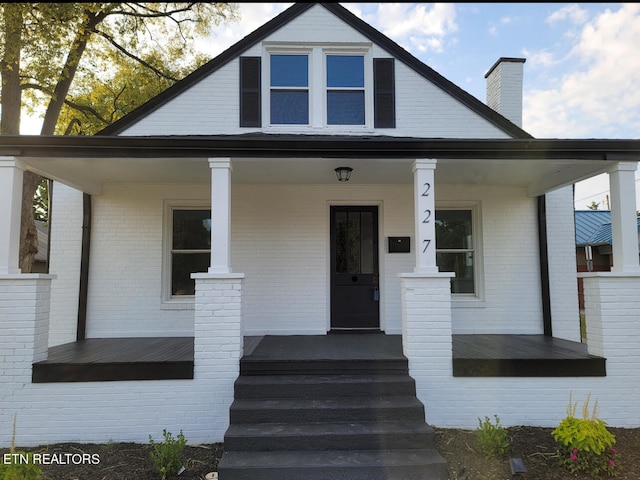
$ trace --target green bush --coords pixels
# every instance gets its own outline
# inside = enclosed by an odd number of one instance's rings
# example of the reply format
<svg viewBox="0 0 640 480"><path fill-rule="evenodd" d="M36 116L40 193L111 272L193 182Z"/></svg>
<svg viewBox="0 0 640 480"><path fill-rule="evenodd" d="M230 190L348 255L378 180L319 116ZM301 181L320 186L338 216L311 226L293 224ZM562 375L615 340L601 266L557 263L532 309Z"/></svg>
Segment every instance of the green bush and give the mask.
<svg viewBox="0 0 640 480"><path fill-rule="evenodd" d="M487 416L483 421L479 418L479 428L476 437L476 444L479 452L487 458L503 456L506 453L510 445L507 434L507 430L500 425L500 421L497 415L494 415L495 421L495 425Z"/></svg>
<svg viewBox="0 0 640 480"><path fill-rule="evenodd" d="M583 408L583 418L575 418L577 404L572 404L571 395L567 411L567 415L551 433L558 444L558 452L560 463L572 473L583 472L596 476L604 474L614 477L618 473L615 459L617 452L614 446L616 442L615 436L609 432L605 422L597 417L598 413L597 400L591 415L589 411L590 394L585 401Z"/></svg>
<svg viewBox="0 0 640 480"><path fill-rule="evenodd" d="M33 454L15 450L15 442L17 414L14 414L12 437L10 448L10 462L4 463L5 457L3 456L0 462L0 480L38 480L42 478L42 471L39 465L34 463Z"/></svg>
<svg viewBox="0 0 640 480"><path fill-rule="evenodd" d="M10 462L4 464L4 461L0 462L0 480L38 480L42 478L42 471L39 465L33 462L33 454L21 451L16 451L12 449L10 452L11 453Z"/></svg>
<svg viewBox="0 0 640 480"><path fill-rule="evenodd" d="M149 434L149 440L152 450L150 453L151 461L155 469L161 476L162 480L166 480L167 477L177 475L183 466L183 461L182 454L187 442L181 430L175 440L170 432L165 429L163 431L164 442L155 442Z"/></svg>

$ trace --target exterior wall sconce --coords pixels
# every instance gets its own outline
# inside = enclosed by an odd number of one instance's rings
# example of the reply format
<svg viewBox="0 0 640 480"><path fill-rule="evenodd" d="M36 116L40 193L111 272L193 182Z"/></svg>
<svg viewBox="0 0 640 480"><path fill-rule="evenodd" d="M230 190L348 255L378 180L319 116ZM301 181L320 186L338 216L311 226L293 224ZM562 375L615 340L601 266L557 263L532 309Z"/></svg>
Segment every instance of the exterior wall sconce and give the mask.
<svg viewBox="0 0 640 480"><path fill-rule="evenodd" d="M335 169L335 170L338 181L342 182L346 182L350 179L351 173L354 170L350 167L339 167Z"/></svg>

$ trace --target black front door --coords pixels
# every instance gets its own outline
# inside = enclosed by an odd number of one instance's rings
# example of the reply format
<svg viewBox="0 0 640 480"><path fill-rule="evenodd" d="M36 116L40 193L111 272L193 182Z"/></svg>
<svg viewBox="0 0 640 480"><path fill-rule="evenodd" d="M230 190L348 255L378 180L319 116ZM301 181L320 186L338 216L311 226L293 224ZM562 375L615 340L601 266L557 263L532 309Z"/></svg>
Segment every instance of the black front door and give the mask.
<svg viewBox="0 0 640 480"><path fill-rule="evenodd" d="M331 206L331 330L379 330L379 295L378 242L378 206Z"/></svg>

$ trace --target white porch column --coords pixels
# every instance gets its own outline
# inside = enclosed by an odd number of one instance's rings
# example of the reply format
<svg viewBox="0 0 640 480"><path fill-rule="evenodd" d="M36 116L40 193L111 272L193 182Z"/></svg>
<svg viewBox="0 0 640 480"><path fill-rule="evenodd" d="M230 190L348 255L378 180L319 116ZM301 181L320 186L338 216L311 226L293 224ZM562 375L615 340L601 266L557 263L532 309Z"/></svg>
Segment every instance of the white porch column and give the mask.
<svg viewBox="0 0 640 480"><path fill-rule="evenodd" d="M433 159L417 159L413 165L414 182L415 237L416 241L415 249L416 255L415 273L428 274L437 273L435 246L435 206L434 183L434 172L437 161Z"/></svg>
<svg viewBox="0 0 640 480"><path fill-rule="evenodd" d="M0 157L0 274L16 274L21 273L19 266L20 229L21 221L22 187L24 164L14 157Z"/></svg>
<svg viewBox="0 0 640 480"><path fill-rule="evenodd" d="M209 273L231 273L231 268L231 170L231 158L209 158L209 165L211 169L211 255Z"/></svg>
<svg viewBox="0 0 640 480"><path fill-rule="evenodd" d="M637 168L637 162L618 162L609 172L609 177L611 196L611 215L612 237L613 263L612 271L629 273L640 274L640 268L638 244L635 185L635 172Z"/></svg>

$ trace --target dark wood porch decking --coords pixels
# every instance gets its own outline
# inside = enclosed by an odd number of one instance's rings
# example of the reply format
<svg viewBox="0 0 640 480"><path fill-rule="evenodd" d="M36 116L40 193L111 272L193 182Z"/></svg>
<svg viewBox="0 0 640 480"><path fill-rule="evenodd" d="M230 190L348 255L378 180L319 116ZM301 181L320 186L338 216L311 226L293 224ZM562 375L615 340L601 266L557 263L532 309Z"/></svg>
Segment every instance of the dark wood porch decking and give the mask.
<svg viewBox="0 0 640 480"><path fill-rule="evenodd" d="M453 374L457 377L565 377L588 376L606 376L606 359L588 354L587 344L541 335L512 335L475 334L471 335L453 335Z"/></svg>
<svg viewBox="0 0 640 480"><path fill-rule="evenodd" d="M50 348L47 360L33 364L32 383L181 379L193 379L194 363L194 339L190 337L142 337L126 338L87 339ZM606 376L605 359L588 354L586 344L538 335L453 335L453 375L458 377L539 377L590 376ZM384 352L386 356L403 357L401 335L367 334L337 334L335 335L246 337L243 361L258 360L267 357L280 362L309 361L315 359L330 359L343 361L345 365L362 360L370 359L378 353Z"/></svg>
<svg viewBox="0 0 640 480"><path fill-rule="evenodd" d="M33 364L32 383L137 380L193 379L194 363L194 339L190 337L141 337L139 338L109 338L87 339L50 348L47 359Z"/></svg>

